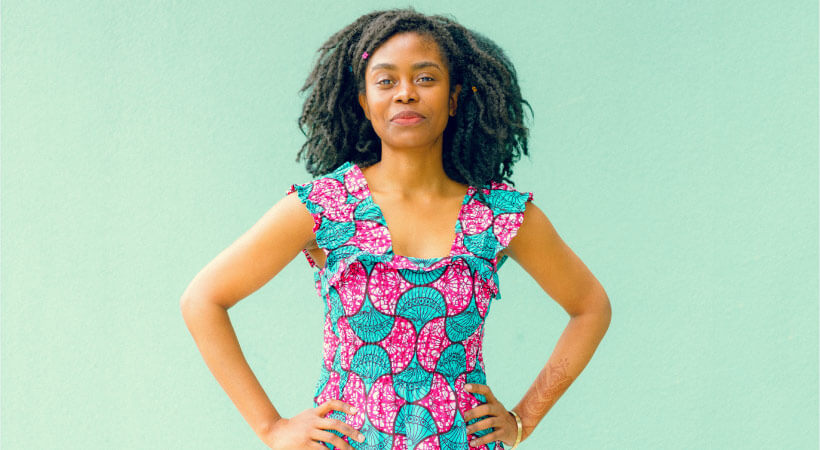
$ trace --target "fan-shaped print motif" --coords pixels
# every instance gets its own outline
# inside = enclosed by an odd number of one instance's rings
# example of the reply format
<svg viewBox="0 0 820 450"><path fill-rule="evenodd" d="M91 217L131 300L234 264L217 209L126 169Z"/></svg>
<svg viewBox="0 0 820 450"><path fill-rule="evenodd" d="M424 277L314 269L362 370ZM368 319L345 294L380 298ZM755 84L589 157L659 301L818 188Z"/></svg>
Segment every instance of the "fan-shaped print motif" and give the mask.
<svg viewBox="0 0 820 450"><path fill-rule="evenodd" d="M515 212L519 207L520 193L512 190L502 189L494 189L489 192L490 202L494 210L498 213ZM501 186L497 184L496 186Z"/></svg>
<svg viewBox="0 0 820 450"><path fill-rule="evenodd" d="M393 328L394 318L393 316L386 315L377 310L370 302L364 302L363 307L355 315L348 317L347 321L351 328L361 340L367 343L378 343L385 339Z"/></svg>
<svg viewBox="0 0 820 450"><path fill-rule="evenodd" d="M388 354L384 349L377 345L371 344L365 344L358 349L352 358L350 370L369 382L376 380L380 376L392 373Z"/></svg>
<svg viewBox="0 0 820 450"><path fill-rule="evenodd" d="M523 221L523 215L515 213L504 213L497 216L493 223L493 231L500 245L505 247L508 246L516 230L519 228Z"/></svg>
<svg viewBox="0 0 820 450"><path fill-rule="evenodd" d="M446 293L447 298L446 307L448 316L458 314L464 310L470 302L472 295L472 281L469 267L464 261L459 259L446 267L444 274L433 282L430 286L440 292Z"/></svg>
<svg viewBox="0 0 820 450"><path fill-rule="evenodd" d="M397 270L393 269L388 265L383 263L377 263L374 267L371 273L368 286L368 292L370 300L378 310L386 314L396 315L396 306L400 296L414 286L401 277Z"/></svg>
<svg viewBox="0 0 820 450"><path fill-rule="evenodd" d="M354 215L354 211L356 208L356 204L341 204L331 208L327 208L324 212L326 217L330 220L336 222L352 222Z"/></svg>
<svg viewBox="0 0 820 450"><path fill-rule="evenodd" d="M394 430L396 417L402 406L406 403L404 399L398 396L395 391L391 375L384 375L376 380L369 393L367 399L366 410L368 418L375 428L384 433L390 433Z"/></svg>
<svg viewBox="0 0 820 450"><path fill-rule="evenodd" d="M380 344L388 353L392 366L392 372L395 374L405 369L413 357L415 348L416 338L415 328L410 321L399 316L395 316L395 321L392 329L390 333Z"/></svg>
<svg viewBox="0 0 820 450"><path fill-rule="evenodd" d="M463 344L459 342L450 345L443 351L436 367L436 372L441 373L450 378L454 378L466 370L466 352Z"/></svg>
<svg viewBox="0 0 820 450"><path fill-rule="evenodd" d="M390 248L389 236L386 226L374 222L366 221L361 221L356 223L356 232L358 237L357 241L361 250L365 252L374 253L382 253L386 251Z"/></svg>
<svg viewBox="0 0 820 450"><path fill-rule="evenodd" d="M428 395L416 403L426 408L431 414L436 424L438 434L450 430L453 424L456 411L457 402L455 393L442 375L434 372L432 386Z"/></svg>
<svg viewBox="0 0 820 450"><path fill-rule="evenodd" d="M462 232L468 235L474 235L482 232L486 230L491 222L493 215L492 210L488 207L474 198L468 202L464 210L463 216L461 220Z"/></svg>
<svg viewBox="0 0 820 450"><path fill-rule="evenodd" d="M406 404L400 410L395 422L395 432L398 434L404 434L407 438L407 447L414 448L425 439L436 433L436 429L435 422L430 413L426 408L416 404Z"/></svg>
<svg viewBox="0 0 820 450"><path fill-rule="evenodd" d="M392 440L390 435L379 431L367 421L366 421L361 430L360 430L365 437L364 442L360 443L356 441L348 441L356 450L392 450ZM332 448L332 445L326 444Z"/></svg>
<svg viewBox="0 0 820 450"><path fill-rule="evenodd" d="M327 218L322 219L317 235L322 235L320 244L329 246L338 247L344 244L354 236L356 232L356 226L351 222L340 222L334 221L326 217ZM320 240L317 236L317 242Z"/></svg>
<svg viewBox="0 0 820 450"><path fill-rule="evenodd" d="M399 299L397 307L397 314L408 319L413 323L418 331L428 322L438 317L443 317L446 313L446 303L442 294L438 291L429 287L417 287L409 290L402 295Z"/></svg>
<svg viewBox="0 0 820 450"><path fill-rule="evenodd" d="M466 425L461 421L461 426L454 426L447 432L439 435L440 449L463 449L465 450L471 448L467 446L467 442ZM460 414L456 417L460 418Z"/></svg>
<svg viewBox="0 0 820 450"><path fill-rule="evenodd" d="M442 317L431 320L425 324L418 336L417 351L418 359L422 367L429 372L434 372L443 351L453 343L447 338L445 330L445 318Z"/></svg>
<svg viewBox="0 0 820 450"><path fill-rule="evenodd" d="M520 192L503 183L492 182L480 188L487 198L479 198L477 188L469 186L454 226L455 238L448 256L441 258L416 258L394 254L388 226L359 167L349 161L328 174L308 183L291 185L287 193L296 193L313 218L317 243L327 256L325 266L314 273L315 286L325 305L323 358L313 400L316 406L335 397L360 407L357 415L334 411L327 416L343 420L366 435L363 443L343 437L355 449L469 449L468 440L492 432L492 428L467 436L463 413L487 401L483 396L463 391L466 382L487 384L481 349L485 322L493 300L500 298L496 272L507 256L497 259L498 252L509 245L522 224L526 201L532 200L532 193ZM476 448L503 449L504 445L498 440ZM306 248L302 250L311 267L317 267Z"/></svg>
<svg viewBox="0 0 820 450"><path fill-rule="evenodd" d="M468 234L464 234L464 247L470 252L482 255L494 255L494 251L498 248L498 242L490 227L489 227L480 233L472 235Z"/></svg>
<svg viewBox="0 0 820 450"><path fill-rule="evenodd" d="M347 317L342 317L338 322L338 327L340 343L339 342L338 350L340 354L340 359L339 361L343 370L351 370L351 366L354 356L363 345L365 344L352 329L349 324Z"/></svg>
<svg viewBox="0 0 820 450"><path fill-rule="evenodd" d="M394 387L397 394L402 398L409 403L414 402L422 398L428 394L430 390L433 377L432 373L427 372L419 363L415 356L404 370L393 376Z"/></svg>
<svg viewBox="0 0 820 450"><path fill-rule="evenodd" d="M469 308L463 312L457 315L447 317L446 322L446 332L447 336L451 341L456 342L463 341L469 337L482 322L482 317L480 316L474 303L471 303Z"/></svg>
<svg viewBox="0 0 820 450"><path fill-rule="evenodd" d="M331 177L324 177L313 182L313 188L308 198L314 203L321 206L326 210L331 209L343 203L346 199L347 193L343 183L336 179Z"/></svg>
<svg viewBox="0 0 820 450"><path fill-rule="evenodd" d="M354 219L358 222L366 221L371 222L377 225L386 226L386 222L384 222L380 211L374 203L367 201L362 201L355 204ZM365 236L359 236L364 240Z"/></svg>

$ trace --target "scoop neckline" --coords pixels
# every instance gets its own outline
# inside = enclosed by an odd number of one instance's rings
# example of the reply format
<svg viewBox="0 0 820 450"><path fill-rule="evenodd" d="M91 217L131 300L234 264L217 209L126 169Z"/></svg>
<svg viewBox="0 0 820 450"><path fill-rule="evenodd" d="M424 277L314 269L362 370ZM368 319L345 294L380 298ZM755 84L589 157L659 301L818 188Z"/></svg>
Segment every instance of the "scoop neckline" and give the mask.
<svg viewBox="0 0 820 450"><path fill-rule="evenodd" d="M381 208L374 199L369 185L360 167L355 162L349 162L356 172L356 176L360 178L362 183L362 188L365 193L365 197L373 206L384 225L387 236L389 247L385 252L398 259L405 259L414 262L430 262L430 265L436 262L449 259L456 255L456 249L458 242L458 226L463 216L464 210L470 199L476 190L473 186L469 185L460 206L455 224L453 226L454 237L451 243L448 255L440 257L423 258L396 254L393 249L394 240L386 219Z"/></svg>

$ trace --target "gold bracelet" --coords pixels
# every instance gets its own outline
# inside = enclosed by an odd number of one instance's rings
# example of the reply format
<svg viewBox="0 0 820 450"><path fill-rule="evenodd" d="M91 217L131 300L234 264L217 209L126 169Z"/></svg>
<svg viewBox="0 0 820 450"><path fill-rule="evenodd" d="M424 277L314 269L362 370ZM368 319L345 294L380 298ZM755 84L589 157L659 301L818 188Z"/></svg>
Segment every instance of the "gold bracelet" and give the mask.
<svg viewBox="0 0 820 450"><path fill-rule="evenodd" d="M517 429L517 437L515 442L513 446L510 450L514 450L518 446L521 441L522 435L522 422L519 415L514 411L513 410L509 410L508 412L513 415L516 421Z"/></svg>

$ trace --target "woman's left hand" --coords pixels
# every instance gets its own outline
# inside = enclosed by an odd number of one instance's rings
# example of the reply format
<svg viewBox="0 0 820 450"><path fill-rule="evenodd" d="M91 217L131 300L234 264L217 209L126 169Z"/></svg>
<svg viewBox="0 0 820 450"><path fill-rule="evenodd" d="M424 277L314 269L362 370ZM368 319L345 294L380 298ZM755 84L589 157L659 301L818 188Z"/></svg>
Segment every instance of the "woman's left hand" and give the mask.
<svg viewBox="0 0 820 450"><path fill-rule="evenodd" d="M472 447L479 446L487 443L500 440L505 444L510 445L514 444L517 436L517 427L516 420L493 394L488 385L470 383L464 387L469 392L485 396L487 402L469 410L463 416L466 423L473 419L484 416L490 416L467 427L467 434L471 434L484 429L492 427L495 431L472 440L469 445Z"/></svg>

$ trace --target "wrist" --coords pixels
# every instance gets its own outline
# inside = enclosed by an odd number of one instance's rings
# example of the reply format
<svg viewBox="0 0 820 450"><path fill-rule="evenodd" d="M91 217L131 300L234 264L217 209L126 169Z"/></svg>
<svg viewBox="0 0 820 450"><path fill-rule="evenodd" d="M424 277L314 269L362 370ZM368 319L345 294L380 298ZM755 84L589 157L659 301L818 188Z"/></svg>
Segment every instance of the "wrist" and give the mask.
<svg viewBox="0 0 820 450"><path fill-rule="evenodd" d="M283 418L281 417L271 417L260 424L256 427L255 431L257 435L261 437L266 436L272 432L275 428L282 424L280 422Z"/></svg>
<svg viewBox="0 0 820 450"><path fill-rule="evenodd" d="M516 448L523 440L523 424L521 419L517 412L513 410L508 410L508 412L512 417L515 424L516 430L516 435L513 441L512 445L511 450Z"/></svg>

